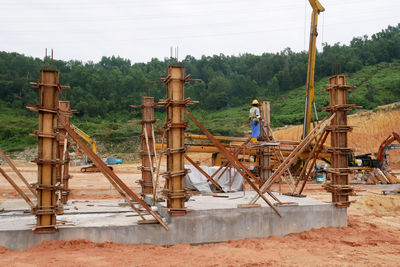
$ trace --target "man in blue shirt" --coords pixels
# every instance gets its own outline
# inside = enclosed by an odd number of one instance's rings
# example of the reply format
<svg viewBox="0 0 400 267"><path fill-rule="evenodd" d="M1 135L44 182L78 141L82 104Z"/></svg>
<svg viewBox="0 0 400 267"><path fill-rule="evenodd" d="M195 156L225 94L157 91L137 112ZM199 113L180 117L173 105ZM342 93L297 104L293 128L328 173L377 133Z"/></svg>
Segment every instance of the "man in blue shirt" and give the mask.
<svg viewBox="0 0 400 267"><path fill-rule="evenodd" d="M252 141L253 143L257 142L257 138L259 137L260 133L260 121L261 119L259 107L259 103L257 100L253 100L252 105L251 103L252 108L250 110L249 115L249 119L252 129Z"/></svg>

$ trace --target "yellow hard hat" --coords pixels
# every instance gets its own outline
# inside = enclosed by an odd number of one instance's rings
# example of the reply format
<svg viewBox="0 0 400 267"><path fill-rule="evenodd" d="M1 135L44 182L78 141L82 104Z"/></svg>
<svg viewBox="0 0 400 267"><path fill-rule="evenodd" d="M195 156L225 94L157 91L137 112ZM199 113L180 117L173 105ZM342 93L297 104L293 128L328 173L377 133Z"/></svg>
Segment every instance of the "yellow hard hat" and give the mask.
<svg viewBox="0 0 400 267"><path fill-rule="evenodd" d="M258 99L257 101L256 99L252 101L252 105L258 105L259 104Z"/></svg>

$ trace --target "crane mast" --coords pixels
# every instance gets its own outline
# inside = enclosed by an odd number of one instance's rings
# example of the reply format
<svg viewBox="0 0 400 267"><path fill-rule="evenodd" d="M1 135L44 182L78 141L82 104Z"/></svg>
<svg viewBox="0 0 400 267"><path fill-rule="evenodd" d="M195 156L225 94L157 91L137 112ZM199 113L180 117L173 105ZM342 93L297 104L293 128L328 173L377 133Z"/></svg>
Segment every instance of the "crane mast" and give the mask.
<svg viewBox="0 0 400 267"><path fill-rule="evenodd" d="M314 102L314 80L315 66L316 44L316 39L318 34L317 29L318 15L325 10L324 8L318 0L308 0L313 10L312 15L310 29L310 37L309 44L308 63L307 73L306 92L305 107L304 118L302 140L306 137L310 131L311 118L312 112L312 106Z"/></svg>

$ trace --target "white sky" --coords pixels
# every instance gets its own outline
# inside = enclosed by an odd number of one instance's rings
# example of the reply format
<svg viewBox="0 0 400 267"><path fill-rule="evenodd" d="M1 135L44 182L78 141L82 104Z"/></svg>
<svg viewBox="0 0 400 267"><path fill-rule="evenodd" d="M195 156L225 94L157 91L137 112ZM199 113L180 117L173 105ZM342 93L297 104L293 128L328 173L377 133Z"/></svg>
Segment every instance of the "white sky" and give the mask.
<svg viewBox="0 0 400 267"><path fill-rule="evenodd" d="M294 51L307 50L311 10L308 0L289 0L283 1L261 0L249 0L245 1L233 0L107 0L0 0L0 51L16 52L35 57L43 57L45 48L53 48L55 58L66 60L75 59L85 61L92 60L97 62L104 56L118 55L134 62L146 62L155 57L162 59L170 56L170 46L179 46L179 59L189 54L198 58L204 55L210 56L215 54L236 55L243 53L261 54L265 52L278 52L289 46ZM354 36L371 35L390 25L397 25L400 21L400 0L320 0L326 11L319 16L319 25L318 48L324 42L331 44L338 42L347 44Z"/></svg>

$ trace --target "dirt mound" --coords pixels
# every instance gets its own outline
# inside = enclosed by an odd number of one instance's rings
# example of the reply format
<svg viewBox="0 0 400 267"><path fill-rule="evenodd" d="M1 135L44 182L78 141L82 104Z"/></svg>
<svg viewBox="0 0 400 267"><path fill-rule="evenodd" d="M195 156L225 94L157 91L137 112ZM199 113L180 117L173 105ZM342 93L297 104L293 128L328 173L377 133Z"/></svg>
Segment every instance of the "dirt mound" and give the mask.
<svg viewBox="0 0 400 267"><path fill-rule="evenodd" d="M8 249L2 246L0 246L0 254L3 254L7 252L8 250Z"/></svg>
<svg viewBox="0 0 400 267"><path fill-rule="evenodd" d="M356 202L352 204L352 208L360 209L364 213L367 215L373 215L377 217L386 216L400 216L400 196L392 195L394 196L367 195L369 196L363 196L359 198Z"/></svg>
<svg viewBox="0 0 400 267"><path fill-rule="evenodd" d="M0 247L0 266L19 265L25 265L44 266L49 264L59 266L162 266L344 266L370 266L374 265L385 266L396 266L400 259L400 232L398 228L386 229L369 222L365 222L365 217L356 215L349 218L349 226L338 228L331 227L312 230L283 237L272 236L264 239L250 239L231 241L223 243L193 246L185 243L168 247L149 245L123 245L110 242L96 243L81 239L69 241L45 241L41 244L25 251L11 251Z"/></svg>
<svg viewBox="0 0 400 267"><path fill-rule="evenodd" d="M118 245L112 242L95 243L84 239L74 239L76 240L66 241L62 240L60 241L54 240L48 241L44 241L39 245L33 247L27 250L27 251L34 252L38 252L48 250L69 249L78 249L99 248L113 247L118 246Z"/></svg>

